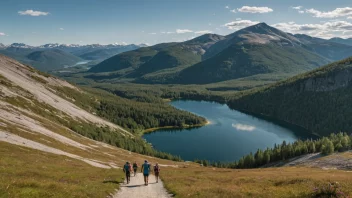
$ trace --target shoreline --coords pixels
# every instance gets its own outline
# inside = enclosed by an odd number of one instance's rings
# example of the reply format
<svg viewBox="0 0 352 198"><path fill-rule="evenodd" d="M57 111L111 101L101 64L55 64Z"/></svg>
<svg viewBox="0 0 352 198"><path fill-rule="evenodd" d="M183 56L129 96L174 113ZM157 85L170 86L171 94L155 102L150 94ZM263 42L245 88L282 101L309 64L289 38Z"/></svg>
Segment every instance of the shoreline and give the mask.
<svg viewBox="0 0 352 198"><path fill-rule="evenodd" d="M158 130L165 129L187 129L200 127L205 126L211 124L212 124L212 122L208 120L206 120L206 122L201 124L191 125L181 126L183 127L175 126L169 126L157 127L146 129L142 131L141 136L143 136L145 134L151 133Z"/></svg>

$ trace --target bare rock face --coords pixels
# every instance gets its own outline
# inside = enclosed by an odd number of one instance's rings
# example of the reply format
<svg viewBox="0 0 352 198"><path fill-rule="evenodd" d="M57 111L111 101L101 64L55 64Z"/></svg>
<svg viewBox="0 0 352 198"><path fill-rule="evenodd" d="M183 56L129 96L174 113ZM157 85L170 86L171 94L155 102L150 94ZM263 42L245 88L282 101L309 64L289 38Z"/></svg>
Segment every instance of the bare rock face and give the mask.
<svg viewBox="0 0 352 198"><path fill-rule="evenodd" d="M301 91L305 91L322 92L335 90L341 88L346 87L351 83L352 77L352 71L348 69L346 70L341 70L336 72L332 75L331 75L324 77L310 78L304 81L301 85Z"/></svg>

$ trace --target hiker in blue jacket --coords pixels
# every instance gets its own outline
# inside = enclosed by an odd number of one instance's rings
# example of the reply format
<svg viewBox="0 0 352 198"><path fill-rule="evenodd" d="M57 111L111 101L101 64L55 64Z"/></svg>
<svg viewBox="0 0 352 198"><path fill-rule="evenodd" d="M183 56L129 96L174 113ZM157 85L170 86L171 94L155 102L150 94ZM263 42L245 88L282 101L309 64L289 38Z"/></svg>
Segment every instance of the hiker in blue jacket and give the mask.
<svg viewBox="0 0 352 198"><path fill-rule="evenodd" d="M150 165L146 159L145 162L142 166L141 171L142 173L143 171L145 185L148 185L148 180L150 172Z"/></svg>

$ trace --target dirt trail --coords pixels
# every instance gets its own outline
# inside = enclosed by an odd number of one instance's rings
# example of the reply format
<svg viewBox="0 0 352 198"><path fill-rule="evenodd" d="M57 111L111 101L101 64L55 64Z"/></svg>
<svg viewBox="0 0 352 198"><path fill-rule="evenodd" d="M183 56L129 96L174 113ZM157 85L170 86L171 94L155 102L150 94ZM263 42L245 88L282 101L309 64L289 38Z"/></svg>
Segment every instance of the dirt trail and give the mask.
<svg viewBox="0 0 352 198"><path fill-rule="evenodd" d="M159 183L156 183L155 176L150 174L149 179L149 185L147 186L144 185L143 174L139 173L134 177L132 173L130 184L125 183L121 185L121 189L112 197L115 198L137 197L140 198L169 198L172 196L171 195L167 193L166 189L163 187L163 183L159 178Z"/></svg>

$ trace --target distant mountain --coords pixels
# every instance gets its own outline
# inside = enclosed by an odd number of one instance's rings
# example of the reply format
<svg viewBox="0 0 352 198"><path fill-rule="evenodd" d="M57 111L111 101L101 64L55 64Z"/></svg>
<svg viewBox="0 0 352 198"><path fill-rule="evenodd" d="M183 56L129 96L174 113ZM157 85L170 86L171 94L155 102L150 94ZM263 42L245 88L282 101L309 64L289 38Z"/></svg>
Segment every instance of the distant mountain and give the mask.
<svg viewBox="0 0 352 198"><path fill-rule="evenodd" d="M13 58L23 63L32 65L38 69L45 71L59 69L61 69L65 66L71 66L75 64L83 59L88 60L94 60L98 62L102 61L105 59L120 53L140 48L140 46L145 46L144 44L136 45L133 44L129 45L111 44L107 45L93 44L88 45L68 44L62 44L52 43L46 44L39 46L33 46L27 45L23 43L14 43L8 46L0 45L0 54L2 54Z"/></svg>
<svg viewBox="0 0 352 198"><path fill-rule="evenodd" d="M126 75L129 77L140 77L146 74L166 69L181 69L185 67L190 66L201 61L203 55L209 47L218 41L224 39L223 36L212 34L206 34L188 41L179 43L166 43L155 45L154 46L141 48L133 51L122 53L106 60L89 70L89 72L109 72L118 71L122 75Z"/></svg>
<svg viewBox="0 0 352 198"><path fill-rule="evenodd" d="M226 36L226 39L219 42L214 45L204 54L204 58L208 58L213 56L218 53L230 46L234 44L240 44L238 45L247 44L259 44L263 45L266 44L270 44L278 46L301 46L299 40L292 35L288 34L270 26L265 23L258 23L260 24L253 25L235 32Z"/></svg>
<svg viewBox="0 0 352 198"><path fill-rule="evenodd" d="M211 46L205 55L207 59L201 62L181 71L178 77L173 83L192 84L201 84L210 83L267 73L290 73L295 74L316 68L329 62L329 60L318 55L304 48L299 39L291 35L269 26L263 22L259 24L243 29L229 35L223 40Z"/></svg>
<svg viewBox="0 0 352 198"><path fill-rule="evenodd" d="M338 132L342 131L352 133L352 127L351 122L352 114L351 100L352 96L352 57L328 65L304 74L299 75L287 80L268 87L263 89L245 92L244 96L229 102L229 106L236 109L285 121L297 125L301 126L311 131L320 135L328 135L331 131Z"/></svg>
<svg viewBox="0 0 352 198"><path fill-rule="evenodd" d="M311 51L331 60L331 61L335 61L339 60L352 56L352 46L346 44L334 42L330 39L331 40L327 40L319 38L311 37L307 35L301 34L296 34L295 37L299 39L301 43L305 45L305 48Z"/></svg>
<svg viewBox="0 0 352 198"><path fill-rule="evenodd" d="M71 66L82 60L82 59L67 52L57 49L51 49L53 50L36 51L31 53L27 55L27 58L33 62L32 64L36 66L36 68L37 68L43 71L53 70L58 69L62 69L62 68Z"/></svg>
<svg viewBox="0 0 352 198"><path fill-rule="evenodd" d="M336 38L332 38L328 41L331 41L337 43L349 45L352 45L352 38L348 38L346 39L335 37Z"/></svg>
<svg viewBox="0 0 352 198"><path fill-rule="evenodd" d="M292 75L311 70L325 64L351 56L352 56L352 50L351 46L334 42L324 39L312 37L301 34L293 35L279 30L264 23L260 23L255 25L242 29L226 36L222 36L213 34L206 34L188 41L179 43L165 43L139 49L119 54L110 58L91 68L88 72L93 73L87 76L94 79L129 78L141 83L170 83L193 84L200 84L217 82L234 79L260 74L277 74L284 73Z"/></svg>
<svg viewBox="0 0 352 198"><path fill-rule="evenodd" d="M13 43L7 47L12 48L24 48L31 49L36 47L28 45L27 45L23 43Z"/></svg>
<svg viewBox="0 0 352 198"><path fill-rule="evenodd" d="M5 45L1 43L0 44L0 49L2 49L6 48L6 45Z"/></svg>
<svg viewBox="0 0 352 198"><path fill-rule="evenodd" d="M132 44L130 45L116 45L98 46L94 46L96 47L90 46L82 47L82 49L74 51L73 54L74 54L84 59L89 60L93 60L106 59L123 52L134 50L140 48L140 47L141 46Z"/></svg>

